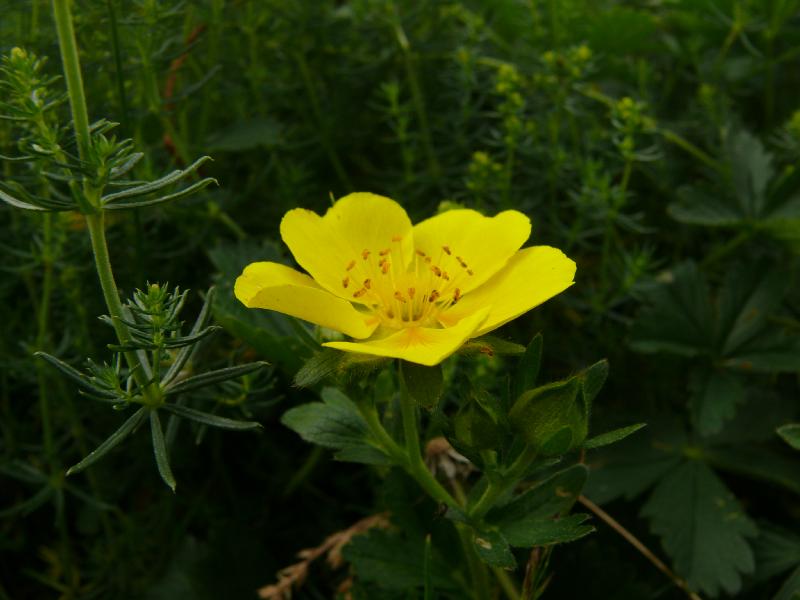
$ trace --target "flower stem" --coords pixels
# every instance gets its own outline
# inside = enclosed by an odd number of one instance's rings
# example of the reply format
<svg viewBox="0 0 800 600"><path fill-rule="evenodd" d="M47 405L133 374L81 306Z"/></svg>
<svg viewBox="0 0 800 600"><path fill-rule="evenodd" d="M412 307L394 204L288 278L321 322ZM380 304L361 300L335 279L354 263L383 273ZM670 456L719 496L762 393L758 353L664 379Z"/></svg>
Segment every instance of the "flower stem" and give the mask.
<svg viewBox="0 0 800 600"><path fill-rule="evenodd" d="M537 452L535 448L531 446L527 446L519 456L503 475L500 479L494 481L490 481L485 491L475 504L469 509L468 514L470 518L479 519L485 515L493 506L498 498L503 494L516 485L536 458Z"/></svg>

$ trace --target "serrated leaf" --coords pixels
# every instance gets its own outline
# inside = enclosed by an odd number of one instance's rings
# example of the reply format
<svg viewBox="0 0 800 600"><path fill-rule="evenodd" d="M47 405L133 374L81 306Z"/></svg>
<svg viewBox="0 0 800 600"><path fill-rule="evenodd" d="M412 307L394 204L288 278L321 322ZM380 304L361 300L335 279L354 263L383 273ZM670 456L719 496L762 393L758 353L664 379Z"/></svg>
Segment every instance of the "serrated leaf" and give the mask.
<svg viewBox="0 0 800 600"><path fill-rule="evenodd" d="M722 430L724 424L729 421L735 416L737 408L745 401L745 390L738 377L725 371L708 369L695 371L690 378L689 387L691 393L690 404L693 425L700 434L705 436L715 434Z"/></svg>
<svg viewBox="0 0 800 600"><path fill-rule="evenodd" d="M651 530L662 538L662 544L673 560L676 572L686 579L691 588L715 597L722 590L729 594L736 594L741 588L743 575L754 571L754 556L748 539L757 535L757 529L732 493L708 466L698 461L687 461L666 475L659 483L642 509L642 515L649 519Z"/></svg>
<svg viewBox="0 0 800 600"><path fill-rule="evenodd" d="M495 530L473 531L472 538L477 555L485 562L494 567L509 569L514 569L517 565L516 560L511 550L510 544L500 532Z"/></svg>
<svg viewBox="0 0 800 600"><path fill-rule="evenodd" d="M667 276L667 280L647 294L645 300L646 308L642 310L633 327L631 334L632 339L631 344L635 350L648 353L657 352L667 352L688 357L711 354L714 337L713 322L713 308L709 300L708 288L705 279L695 264L690 262L674 268Z"/></svg>
<svg viewBox="0 0 800 600"><path fill-rule="evenodd" d="M704 447L702 451L705 458L712 466L734 473L747 475L748 477L777 484L795 493L800 495L800 457L796 458L774 450L767 446L735 443L727 446L716 446Z"/></svg>
<svg viewBox="0 0 800 600"><path fill-rule="evenodd" d="M227 418L193 409L179 404L164 404L162 408L176 415L207 425L219 428L242 431L247 430L255 430L263 428L258 422L252 421L246 421Z"/></svg>
<svg viewBox="0 0 800 600"><path fill-rule="evenodd" d="M377 529L373 529L365 534L356 536L343 550L343 556L353 567L359 580L378 584L383 588L406 591L410 588L424 587L424 547L421 539L405 537L399 533ZM452 580L450 566L443 562L434 551L430 563L430 577L435 589L452 590L458 587L456 582Z"/></svg>
<svg viewBox="0 0 800 600"><path fill-rule="evenodd" d="M315 402L290 409L281 418L282 423L297 433L306 441L342 451L337 456L343 460L355 460L361 463L364 459L373 464L377 461L376 453L382 454L377 446L371 442L368 426L352 401L336 388L324 388L321 394L323 402Z"/></svg>
<svg viewBox="0 0 800 600"><path fill-rule="evenodd" d="M583 449L594 449L613 444L622 440L639 430L645 427L647 423L639 423L610 431L591 438L584 443Z"/></svg>
<svg viewBox="0 0 800 600"><path fill-rule="evenodd" d="M800 534L768 525L760 528L759 535L754 544L757 565L755 578L760 581L769 579L796 567L800 566Z"/></svg>
<svg viewBox="0 0 800 600"><path fill-rule="evenodd" d="M788 444L793 448L800 451L800 424L788 424L780 427L776 430L779 436Z"/></svg>
<svg viewBox="0 0 800 600"><path fill-rule="evenodd" d="M512 546L521 547L542 546L574 540L591 532L593 527L581 524L587 519L586 515L566 516L580 494L587 480L588 470L584 465L575 465L553 475L532 488L519 495L503 506L493 508L486 516L486 520L492 527L497 529Z"/></svg>
<svg viewBox="0 0 800 600"><path fill-rule="evenodd" d="M68 469L66 474L71 475L79 472L90 466L99 460L120 443L134 430L138 427L147 415L147 408L143 407L135 412L110 436L99 446L82 460Z"/></svg>
<svg viewBox="0 0 800 600"><path fill-rule="evenodd" d="M598 504L603 504L619 498L630 500L638 496L656 483L682 461L684 447L687 443L686 432L670 420L661 420L653 417L644 433L629 438L618 444L606 447L590 454L587 461L592 473L583 493Z"/></svg>

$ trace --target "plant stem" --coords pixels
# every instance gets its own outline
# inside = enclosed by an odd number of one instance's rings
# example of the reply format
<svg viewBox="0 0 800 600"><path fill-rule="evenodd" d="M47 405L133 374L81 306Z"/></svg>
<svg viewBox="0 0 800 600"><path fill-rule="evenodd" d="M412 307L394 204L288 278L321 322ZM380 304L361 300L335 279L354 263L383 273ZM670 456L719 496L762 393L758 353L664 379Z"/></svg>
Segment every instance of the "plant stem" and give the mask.
<svg viewBox="0 0 800 600"><path fill-rule="evenodd" d="M43 274L41 293L37 316L37 327L36 350L41 351L45 349L49 319L53 275L52 254L52 214L45 214L43 218L43 243L42 252ZM45 368L43 364L39 364L37 368L38 374L40 408L42 423L42 431L45 454L54 474L58 469L54 447L51 419Z"/></svg>
<svg viewBox="0 0 800 600"><path fill-rule="evenodd" d="M489 587L486 564L481 561L476 552L472 538L472 529L463 523L455 523L467 563L467 568L472 579L473 589L473 594L476 600L487 600L493 598Z"/></svg>
<svg viewBox="0 0 800 600"><path fill-rule="evenodd" d="M493 567L492 570L496 578L509 600L521 600L521 596L514 583L505 570L498 567Z"/></svg>
<svg viewBox="0 0 800 600"><path fill-rule="evenodd" d="M499 480L489 481L487 487L482 495L474 505L469 509L468 514L471 518L478 519L484 516L492 507L500 496L516 485L536 458L537 452L533 446L527 446Z"/></svg>
<svg viewBox="0 0 800 600"><path fill-rule="evenodd" d="M664 129L660 129L659 132L664 139L678 146L714 170L720 173L724 173L725 169L721 164L699 148L681 136L669 130Z"/></svg>
<svg viewBox="0 0 800 600"><path fill-rule="evenodd" d="M85 160L89 150L90 142L89 121L77 47L70 8L70 0L52 0L53 11L58 37L60 51L69 99L80 160Z"/></svg>

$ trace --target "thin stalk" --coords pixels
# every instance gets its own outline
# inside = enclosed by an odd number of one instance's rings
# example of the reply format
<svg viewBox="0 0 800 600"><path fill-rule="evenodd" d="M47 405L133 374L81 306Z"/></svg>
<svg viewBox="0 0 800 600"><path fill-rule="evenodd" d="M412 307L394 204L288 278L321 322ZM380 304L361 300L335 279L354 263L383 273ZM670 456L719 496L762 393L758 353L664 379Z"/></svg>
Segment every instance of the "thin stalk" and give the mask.
<svg viewBox="0 0 800 600"><path fill-rule="evenodd" d="M714 170L720 173L725 173L724 166L699 148L681 136L669 130L661 129L657 132L666 140L676 145L696 158Z"/></svg>
<svg viewBox="0 0 800 600"><path fill-rule="evenodd" d="M493 567L492 571L508 599L511 600L521 600L521 596L514 583L506 571L498 567Z"/></svg>
<svg viewBox="0 0 800 600"><path fill-rule="evenodd" d="M707 256L701 263L702 267L707 267L712 264L731 253L748 240L754 233L750 230L744 230L721 246L719 246Z"/></svg>
<svg viewBox="0 0 800 600"><path fill-rule="evenodd" d="M637 538L610 515L583 495L579 496L578 501L613 529L646 558L660 571L669 577L678 588L685 592L691 600L701 600L700 597L689 589L687 583L672 572L666 564L662 561Z"/></svg>
<svg viewBox="0 0 800 600"><path fill-rule="evenodd" d="M497 480L489 482L483 494L473 506L469 509L468 514L472 519L479 519L485 515L493 506L499 497L516 485L536 458L537 454L536 449L531 446L527 446L519 456L503 475Z"/></svg>
<svg viewBox="0 0 800 600"><path fill-rule="evenodd" d="M116 334L121 344L127 344L130 340L127 330L121 320L123 316L123 309L118 290L111 267L105 233L104 212L86 215L86 221L90 236L96 269L107 308ZM141 362L137 354L131 351L126 351L125 357L132 374L140 385L145 385L150 366Z"/></svg>
<svg viewBox="0 0 800 600"><path fill-rule="evenodd" d="M44 350L47 336L49 321L53 274L52 255L52 214L45 214L43 218L43 246L42 251L43 275L41 293L37 314L37 328L36 347L37 351ZM39 364L37 369L39 388L40 412L41 413L43 442L46 457L54 474L58 469L52 430L52 425L45 368L43 364Z"/></svg>
<svg viewBox="0 0 800 600"><path fill-rule="evenodd" d="M117 92L122 116L121 130L124 136L130 135L128 129L130 122L130 114L124 86L123 70L115 6L114 7L115 0L107 0L106 2L111 28L111 39L116 75Z"/></svg>

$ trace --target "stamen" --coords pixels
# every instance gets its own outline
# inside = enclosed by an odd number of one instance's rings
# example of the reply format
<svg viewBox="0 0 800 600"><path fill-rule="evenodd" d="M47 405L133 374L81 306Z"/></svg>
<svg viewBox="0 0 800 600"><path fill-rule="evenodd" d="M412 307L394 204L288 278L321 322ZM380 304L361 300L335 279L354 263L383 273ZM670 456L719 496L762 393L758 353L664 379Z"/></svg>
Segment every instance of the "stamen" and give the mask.
<svg viewBox="0 0 800 600"><path fill-rule="evenodd" d="M416 291L414 287L410 287L409 289L408 287L408 294L411 299L413 299L415 295L415 291Z"/></svg>
<svg viewBox="0 0 800 600"><path fill-rule="evenodd" d="M429 302L433 303L434 302L438 299L440 295L438 291L434 289L435 290L432 290L429 298Z"/></svg>
<svg viewBox="0 0 800 600"><path fill-rule="evenodd" d="M469 275L471 276L474 275L473 271L471 269L467 269L468 276Z"/></svg>
<svg viewBox="0 0 800 600"><path fill-rule="evenodd" d="M448 274L446 271L442 271L442 273L441 277L445 280L449 280L450 279Z"/></svg>
<svg viewBox="0 0 800 600"><path fill-rule="evenodd" d="M402 236L398 235L394 235L392 238L393 243L394 242L398 242L402 241Z"/></svg>
<svg viewBox="0 0 800 600"><path fill-rule="evenodd" d="M361 254L363 260L367 260L371 253L371 251L367 249L364 249Z"/></svg>
<svg viewBox="0 0 800 600"><path fill-rule="evenodd" d="M442 275L442 270L437 266L432 266L431 269L433 272L437 277L441 277Z"/></svg>
<svg viewBox="0 0 800 600"><path fill-rule="evenodd" d="M382 274L387 274L389 270L390 265L390 261L389 260L384 258L380 261L379 265L381 269Z"/></svg>
<svg viewBox="0 0 800 600"><path fill-rule="evenodd" d="M371 280L368 278L364 280L363 284L364 288L368 290L371 289Z"/></svg>
<svg viewBox="0 0 800 600"><path fill-rule="evenodd" d="M453 304L455 304L459 301L461 297L461 293L459 288L454 289L453 298Z"/></svg>
<svg viewBox="0 0 800 600"><path fill-rule="evenodd" d="M345 277L342 281L342 285L345 289L346 288L348 287L350 278L349 277Z"/></svg>
<svg viewBox="0 0 800 600"><path fill-rule="evenodd" d="M445 245L441 247L448 256L451 255L451 251L449 247L450 246Z"/></svg>
<svg viewBox="0 0 800 600"><path fill-rule="evenodd" d="M379 255L383 257L384 256L388 255L391 251L390 247L382 250L379 253Z"/></svg>
<svg viewBox="0 0 800 600"><path fill-rule="evenodd" d="M426 253L422 251L417 249L416 252L417 255L421 257L425 257L426 255Z"/></svg>
<svg viewBox="0 0 800 600"><path fill-rule="evenodd" d="M466 262L459 256L456 256L456 259L459 263L461 267L466 269L468 266Z"/></svg>
<svg viewBox="0 0 800 600"><path fill-rule="evenodd" d="M346 271L348 271L352 270L355 267L356 261L352 259L348 265L347 264Z"/></svg>
<svg viewBox="0 0 800 600"><path fill-rule="evenodd" d="M405 299L400 291L395 291L394 294L394 298L403 303L406 303L406 299Z"/></svg>
<svg viewBox="0 0 800 600"><path fill-rule="evenodd" d="M352 294L354 298L358 298L366 294L367 293L367 289L366 288L362 288Z"/></svg>
<svg viewBox="0 0 800 600"><path fill-rule="evenodd" d="M425 256L425 262L430 264L432 261L431 257L429 256Z"/></svg>

